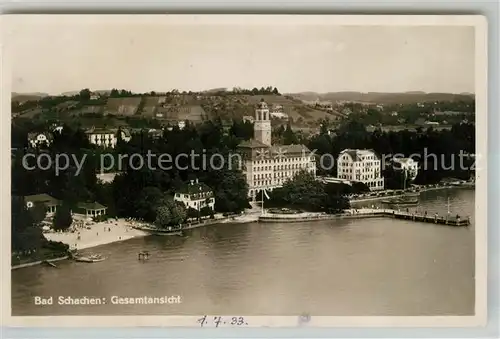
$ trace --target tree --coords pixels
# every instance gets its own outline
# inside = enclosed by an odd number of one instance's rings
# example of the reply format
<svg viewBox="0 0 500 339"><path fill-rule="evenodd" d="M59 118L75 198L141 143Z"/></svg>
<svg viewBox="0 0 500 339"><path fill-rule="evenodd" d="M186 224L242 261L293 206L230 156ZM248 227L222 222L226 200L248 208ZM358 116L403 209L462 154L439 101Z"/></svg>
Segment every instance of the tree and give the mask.
<svg viewBox="0 0 500 339"><path fill-rule="evenodd" d="M209 216L213 216L214 214L213 210L209 206L205 206L200 209L200 215L203 217Z"/></svg>
<svg viewBox="0 0 500 339"><path fill-rule="evenodd" d="M68 229L71 225L73 220L71 213L71 210L68 204L63 203L62 205L58 206L54 215L53 222L53 226L54 230L60 230L64 231Z"/></svg>
<svg viewBox="0 0 500 339"><path fill-rule="evenodd" d="M243 174L237 170L224 170L212 171L207 183L214 190L215 204L215 210L219 212L239 212L249 207L248 198L248 185Z"/></svg>
<svg viewBox="0 0 500 339"><path fill-rule="evenodd" d="M156 219L156 215L158 204L160 203L164 196L163 192L159 188L155 187L145 187L141 192L136 200L137 216L138 217L146 221L154 222Z"/></svg>
<svg viewBox="0 0 500 339"><path fill-rule="evenodd" d="M46 206L40 203L35 203L34 206L29 209L33 222L34 225L38 225L45 219L47 212Z"/></svg>
<svg viewBox="0 0 500 339"><path fill-rule="evenodd" d="M198 210L191 207L189 207L186 212L187 214L187 218L194 219L199 219L200 213Z"/></svg>
<svg viewBox="0 0 500 339"><path fill-rule="evenodd" d="M165 228L171 225L172 223L172 217L170 209L168 206L161 206L157 208L156 213L155 225L161 228Z"/></svg>
<svg viewBox="0 0 500 339"><path fill-rule="evenodd" d="M272 206L287 207L291 206L312 211L338 212L350 207L348 199L339 192L316 180L312 174L305 171L300 171L293 179L286 182L283 187L274 189L271 194L269 204Z"/></svg>
<svg viewBox="0 0 500 339"><path fill-rule="evenodd" d="M286 145L296 144L298 143L298 139L294 132L293 131L290 123L288 123L286 128L283 133L283 144Z"/></svg>
<svg viewBox="0 0 500 339"><path fill-rule="evenodd" d="M155 224L159 227L165 228L165 227L174 225L178 225L182 223L186 220L187 216L186 207L181 203L174 202L172 198L168 197L162 200L157 208L156 213L156 217Z"/></svg>
<svg viewBox="0 0 500 339"><path fill-rule="evenodd" d="M37 226L35 227L32 214L28 210L23 197L17 197L13 196L11 199L11 243L12 251L21 251L39 248L43 242L44 239L41 228Z"/></svg>
<svg viewBox="0 0 500 339"><path fill-rule="evenodd" d="M119 97L120 96L120 92L117 89L113 88L110 93L110 97L113 98Z"/></svg>
<svg viewBox="0 0 500 339"><path fill-rule="evenodd" d="M178 203L174 203L174 205L171 210L172 220L172 224L174 225L178 225L182 223L186 220L187 216L186 209L183 204Z"/></svg>
<svg viewBox="0 0 500 339"><path fill-rule="evenodd" d="M90 100L91 92L88 88L84 88L86 89L82 89L79 93L79 97L81 101L86 101Z"/></svg>

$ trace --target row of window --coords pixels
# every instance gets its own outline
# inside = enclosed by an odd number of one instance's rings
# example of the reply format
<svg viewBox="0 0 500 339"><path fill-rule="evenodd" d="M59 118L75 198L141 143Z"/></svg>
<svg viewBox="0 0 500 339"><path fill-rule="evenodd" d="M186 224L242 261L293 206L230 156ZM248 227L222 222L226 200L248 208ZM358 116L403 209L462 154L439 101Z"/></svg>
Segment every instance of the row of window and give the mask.
<svg viewBox="0 0 500 339"><path fill-rule="evenodd" d="M254 165L272 164L286 162L300 162L315 161L315 157L287 157L287 155L285 151L284 150L284 154L281 154L281 156L278 154L274 155L277 157L275 159L265 160L257 160L253 161Z"/></svg>
<svg viewBox="0 0 500 339"><path fill-rule="evenodd" d="M303 164L294 164L284 165L266 166L262 166L256 167L253 169L257 172L261 171L280 170L290 170L294 169L307 168L307 163Z"/></svg>
<svg viewBox="0 0 500 339"><path fill-rule="evenodd" d="M364 176L356 175L356 180L371 180L379 178L380 176L376 174L377 175L366 175Z"/></svg>
<svg viewBox="0 0 500 339"><path fill-rule="evenodd" d="M277 173L270 174L272 173L257 174L253 176L254 181L255 180L269 178L273 177L275 178L290 177L294 176L300 172L301 171L291 171L287 172L283 172Z"/></svg>
<svg viewBox="0 0 500 339"><path fill-rule="evenodd" d="M212 196L212 192L203 192L201 193L197 193L189 195L189 194L176 193L175 196L175 198L181 199L194 200L198 200L205 199Z"/></svg>
<svg viewBox="0 0 500 339"><path fill-rule="evenodd" d="M380 165L380 161L359 162L349 162L341 161L343 162L339 162L338 165L339 167L343 166L344 167L350 167L354 166L358 167L360 166L365 167L378 166Z"/></svg>
<svg viewBox="0 0 500 339"><path fill-rule="evenodd" d="M366 182L366 185L369 187L383 187L384 183L383 179L378 181L374 181Z"/></svg>
<svg viewBox="0 0 500 339"><path fill-rule="evenodd" d="M288 180L290 179L288 177L284 177L282 178L278 178L274 180L255 180L251 186L254 187L260 187L265 186L276 185L280 186Z"/></svg>
<svg viewBox="0 0 500 339"><path fill-rule="evenodd" d="M354 179L347 175L340 175L339 178L343 179L360 181L361 182L365 183L368 187L379 187L383 186L384 181L383 179L374 181L373 179L376 179L380 177L376 176L370 176L370 178L362 177L358 176Z"/></svg>

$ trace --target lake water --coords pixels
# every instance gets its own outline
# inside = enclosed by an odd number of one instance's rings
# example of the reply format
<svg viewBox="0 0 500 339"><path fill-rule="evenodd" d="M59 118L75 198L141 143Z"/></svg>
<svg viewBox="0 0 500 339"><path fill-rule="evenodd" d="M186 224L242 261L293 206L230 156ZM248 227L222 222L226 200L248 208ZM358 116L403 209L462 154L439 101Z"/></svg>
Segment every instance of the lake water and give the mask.
<svg viewBox="0 0 500 339"><path fill-rule="evenodd" d="M445 214L449 197L451 214L471 215L472 226L463 228L396 220L386 218L330 221L289 224L226 224L191 230L185 237L169 236L151 236L98 247L88 251L100 253L109 258L103 262L90 264L67 261L57 263L58 268L38 266L12 271L12 315L189 315L212 314L271 315L297 315L306 312L312 315L352 316L385 315L474 315L475 291L474 189L423 192L420 209ZM105 305L83 306L67 306L63 305L39 306L34 304L34 296L102 297L108 301ZM109 302L112 296L136 297L141 296L159 297L179 295L182 303L166 305L114 305ZM137 259L138 252L145 250L151 253L149 261L142 262Z"/></svg>

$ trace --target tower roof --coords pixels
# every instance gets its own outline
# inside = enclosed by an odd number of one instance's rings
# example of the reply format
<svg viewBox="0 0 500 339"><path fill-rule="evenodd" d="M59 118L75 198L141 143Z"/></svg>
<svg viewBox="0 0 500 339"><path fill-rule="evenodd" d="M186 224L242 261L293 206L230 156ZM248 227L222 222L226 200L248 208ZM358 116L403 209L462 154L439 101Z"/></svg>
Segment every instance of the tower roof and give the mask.
<svg viewBox="0 0 500 339"><path fill-rule="evenodd" d="M257 104L257 108L262 109L267 109L268 107L267 103L265 102L263 98L262 98L260 102Z"/></svg>

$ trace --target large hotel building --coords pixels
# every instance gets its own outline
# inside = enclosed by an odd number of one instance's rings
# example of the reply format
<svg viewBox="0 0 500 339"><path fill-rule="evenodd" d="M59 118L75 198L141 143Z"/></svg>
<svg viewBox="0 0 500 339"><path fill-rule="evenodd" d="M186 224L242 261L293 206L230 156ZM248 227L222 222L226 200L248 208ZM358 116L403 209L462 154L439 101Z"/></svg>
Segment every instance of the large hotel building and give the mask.
<svg viewBox="0 0 500 339"><path fill-rule="evenodd" d="M263 189L270 191L277 187L281 187L283 183L292 178L301 170L305 170L315 175L316 173L316 165L315 158L307 147L303 145L272 145L271 138L271 128L270 113L267 104L262 100L258 105L255 111L254 130L254 138L248 141L242 142L238 147L243 160L243 169L249 188L249 195L253 200L261 198L257 196Z"/></svg>

